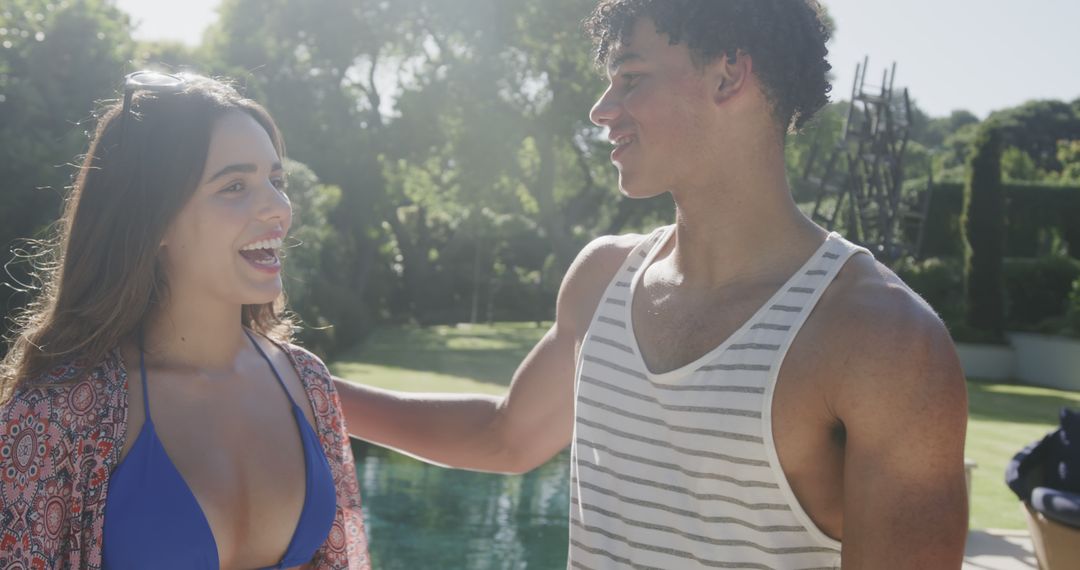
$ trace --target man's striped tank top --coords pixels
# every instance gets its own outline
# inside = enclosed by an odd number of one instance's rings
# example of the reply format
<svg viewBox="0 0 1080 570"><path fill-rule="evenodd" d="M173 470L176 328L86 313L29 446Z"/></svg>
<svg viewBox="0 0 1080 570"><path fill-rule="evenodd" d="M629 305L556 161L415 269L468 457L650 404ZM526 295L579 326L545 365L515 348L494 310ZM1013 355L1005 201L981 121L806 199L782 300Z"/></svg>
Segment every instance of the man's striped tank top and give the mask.
<svg viewBox="0 0 1080 570"><path fill-rule="evenodd" d="M569 568L583 569L638 568L673 570L717 568L796 570L840 568L840 544L819 530L799 504L779 464L772 436L771 404L778 373L791 343L827 287L850 256L865 251L833 233L791 279L724 343L682 368L659 375L648 371L637 345L631 317L632 295L645 270L675 231L670 227L657 230L632 251L603 295L581 348L576 377L575 425L572 448Z"/></svg>

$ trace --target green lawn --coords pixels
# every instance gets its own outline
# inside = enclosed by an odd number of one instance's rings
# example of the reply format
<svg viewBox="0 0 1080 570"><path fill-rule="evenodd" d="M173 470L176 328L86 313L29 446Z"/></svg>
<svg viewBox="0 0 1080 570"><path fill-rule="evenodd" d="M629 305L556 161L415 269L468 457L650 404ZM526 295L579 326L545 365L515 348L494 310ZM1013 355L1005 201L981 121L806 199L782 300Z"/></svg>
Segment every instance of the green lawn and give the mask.
<svg viewBox="0 0 1080 570"><path fill-rule="evenodd" d="M389 327L376 332L361 346L349 352L330 365L332 372L341 377L378 387L406 391L473 392L501 394L505 392L517 366L536 342L545 334L548 325L538 326L534 323L501 323L494 325L469 325L422 327Z"/></svg>
<svg viewBox="0 0 1080 570"><path fill-rule="evenodd" d="M1023 447L1039 439L1057 426L1057 417L1061 406L1080 407L1080 393L1006 384L998 384L975 381L969 383L969 424L967 436L967 456L979 464L973 475L972 528L1026 528L1016 497L1004 484L1005 465Z"/></svg>
<svg viewBox="0 0 1080 570"><path fill-rule="evenodd" d="M390 327L373 334L367 342L330 365L332 371L342 377L379 387L409 391L477 392L499 394L504 392L517 365L548 328L529 323L502 323L495 325L465 325L429 327ZM1026 528L1015 496L1004 485L1004 468L1009 459L1025 445L1040 438L1056 425L1058 410L1063 406L1080 407L1080 393L1002 384L969 382L970 410L967 455L979 464L973 475L972 528Z"/></svg>

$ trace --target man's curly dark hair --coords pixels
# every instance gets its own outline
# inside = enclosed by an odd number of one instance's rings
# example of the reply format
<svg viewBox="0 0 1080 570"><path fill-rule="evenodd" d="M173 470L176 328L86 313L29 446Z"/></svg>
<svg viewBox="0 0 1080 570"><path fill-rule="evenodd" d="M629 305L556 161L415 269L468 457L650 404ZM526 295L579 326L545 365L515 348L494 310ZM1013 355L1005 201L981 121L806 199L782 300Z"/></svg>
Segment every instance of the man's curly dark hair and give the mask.
<svg viewBox="0 0 1080 570"><path fill-rule="evenodd" d="M825 22L824 10L818 0L602 0L584 23L586 32L594 41L596 62L601 66L606 65L611 52L629 41L636 22L643 17L653 20L659 33L668 36L673 46L685 42L695 63L701 66L722 56L732 57L740 50L753 57L755 74L760 78L778 121L784 129L798 130L828 103L831 85L827 77L831 67L826 60L830 32Z"/></svg>

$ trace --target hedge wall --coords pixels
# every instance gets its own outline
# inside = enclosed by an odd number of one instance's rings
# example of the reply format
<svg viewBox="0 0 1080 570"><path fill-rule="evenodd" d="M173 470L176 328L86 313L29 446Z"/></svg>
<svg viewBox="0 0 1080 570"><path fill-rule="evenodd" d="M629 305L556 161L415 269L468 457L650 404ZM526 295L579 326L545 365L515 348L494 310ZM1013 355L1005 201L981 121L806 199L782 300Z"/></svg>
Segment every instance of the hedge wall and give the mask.
<svg viewBox="0 0 1080 570"><path fill-rule="evenodd" d="M1024 258L1005 258L1003 266L1006 330L1054 333L1055 321L1067 314L1076 323L1074 330L1080 334L1080 290L1080 260L1057 256L1047 256L1036 259ZM906 260L896 268L898 275L916 292L925 299L952 328L964 321L963 264L960 258L932 258L921 261Z"/></svg>
<svg viewBox="0 0 1080 570"><path fill-rule="evenodd" d="M1005 183L1004 188L1006 207L1005 257L1036 257L1043 253L1039 251L1040 233L1056 227L1069 245L1070 256L1080 260L1080 187L1047 184ZM963 200L963 182L947 182L934 184L927 218L923 246L918 257L959 257L963 256L962 233L960 222ZM916 227L906 228L910 240L914 244Z"/></svg>

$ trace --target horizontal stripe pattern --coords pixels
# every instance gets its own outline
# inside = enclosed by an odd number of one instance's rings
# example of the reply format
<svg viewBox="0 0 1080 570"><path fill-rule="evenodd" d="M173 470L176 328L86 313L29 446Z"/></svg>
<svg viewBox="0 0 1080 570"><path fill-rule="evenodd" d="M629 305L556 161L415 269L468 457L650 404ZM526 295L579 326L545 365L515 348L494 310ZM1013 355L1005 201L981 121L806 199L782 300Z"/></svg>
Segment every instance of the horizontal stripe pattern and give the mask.
<svg viewBox="0 0 1080 570"><path fill-rule="evenodd" d="M603 316L597 318L598 322L624 329L627 327L627 322Z"/></svg>
<svg viewBox="0 0 1080 570"><path fill-rule="evenodd" d="M791 325L785 325L766 323L757 323L751 326L751 330L765 330L785 332L791 329Z"/></svg>
<svg viewBox="0 0 1080 570"><path fill-rule="evenodd" d="M641 464L660 468L665 471L659 472L664 476L672 476L667 471L677 471L694 479L722 481L736 487L747 488L778 489L778 485L772 482L764 481L744 481L723 474L710 472L698 472L685 468L680 464L654 460L622 453L603 445L595 444L583 438L578 440L589 449L607 453L614 457ZM606 473L616 478L658 488L665 488L697 498L710 497L721 497L721 495L710 495L696 492L690 489L654 482L644 478L637 478L610 470L610 468L595 464L588 464L595 470ZM770 508L774 510L788 510L787 506L780 504L771 505L763 503L744 503L732 498L726 501L756 510ZM585 465L587 460L581 460L580 465Z"/></svg>
<svg viewBox="0 0 1080 570"><path fill-rule="evenodd" d="M631 390L587 376L581 375L581 381L594 385L624 396L652 403L665 410L676 412L699 413L718 415L725 415L746 417L760 419L761 415L760 411L706 406L682 405L664 404L657 398Z"/></svg>
<svg viewBox="0 0 1080 570"><path fill-rule="evenodd" d="M667 534L675 535L712 546L735 546L751 548L767 553L776 554L803 554L819 552L832 552L832 550L820 547L808 546L786 547L767 547L753 541L720 539L694 533L686 532L671 526L650 523L636 520L622 516L612 511L602 511L605 516L616 518L630 526L635 526L660 531ZM600 510L594 506L593 510Z"/></svg>
<svg viewBox="0 0 1080 570"><path fill-rule="evenodd" d="M780 525L764 526L756 525L734 517L703 517L692 511L672 508L660 503L650 503L646 501L637 501L620 497L612 491L603 488L595 487L596 491L619 498L628 503L639 503L657 509L704 520L717 524L738 525L759 532L767 533L784 532L805 532L805 528L797 525L789 526ZM590 510L601 513L612 518L619 518L624 521L633 520L620 515L613 515L614 511L609 511L596 506L582 505L580 501L574 499L570 501L572 507L578 507L586 512Z"/></svg>
<svg viewBox="0 0 1080 570"><path fill-rule="evenodd" d="M819 570L840 568L837 544L821 540L798 504L790 501L782 470L771 461L763 422L769 388L781 366L782 356L847 254L833 237L752 318L721 345L686 366L661 374L652 374L644 363L634 333L631 315L634 286L662 243L660 232L638 246L609 285L581 349L576 385L575 425L571 464L571 532L569 568L604 570L617 568L670 569L735 568L775 570Z"/></svg>
<svg viewBox="0 0 1080 570"><path fill-rule="evenodd" d="M763 443L762 437L758 436L722 430L676 425L652 416L630 412L617 407L608 405L601 402L584 397L578 397L578 403L590 406L640 422L662 427L671 432L698 435L754 443Z"/></svg>
<svg viewBox="0 0 1080 570"><path fill-rule="evenodd" d="M700 367L698 370L702 372L717 371L734 371L757 372L768 372L772 370L771 365L765 364L711 364Z"/></svg>
<svg viewBox="0 0 1080 570"><path fill-rule="evenodd" d="M755 503L741 500L733 496L711 493L696 493L684 490L683 492L697 501L714 501L732 504L749 511L789 511L791 506L781 503ZM715 522L719 517L709 517L701 515L694 511L683 509L674 509L663 503L622 498L623 503L647 507L654 510L676 513L688 518L693 518L706 522ZM615 478L625 482L630 482L659 489L671 490L679 487L667 485L642 478L618 474ZM608 487L596 485L575 480L577 488L597 492L603 494L610 494ZM595 471L614 476L616 472L609 469L605 470L594 465L584 462L578 466L592 467Z"/></svg>
<svg viewBox="0 0 1080 570"><path fill-rule="evenodd" d="M776 351L780 349L780 345L776 344L748 343L743 344L733 344L727 349L731 351L744 350L755 350Z"/></svg>
<svg viewBox="0 0 1080 570"><path fill-rule="evenodd" d="M678 454L684 455L688 458L696 458L752 467L768 468L769 464L766 460L726 454L708 450L672 445L667 441L636 434L632 432L619 430L606 425L579 418L576 422L581 426L588 427L605 432L609 435L629 441L654 446L654 452L658 449L667 449Z"/></svg>
<svg viewBox="0 0 1080 570"><path fill-rule="evenodd" d="M647 379L644 373L629 367L623 366L605 359L586 354L583 359L586 363L593 363L606 368L612 371L643 380Z"/></svg>
<svg viewBox="0 0 1080 570"><path fill-rule="evenodd" d="M780 567L754 562L731 562L704 557L688 551L634 540L597 526L586 525L578 520L572 518L571 525L589 533L598 534L622 543L636 550L644 550L666 554L675 559L682 559L678 566L670 566L665 569L670 570L674 568L690 568L685 564L698 563L701 567L712 568L722 568L775 570ZM816 551L809 549L784 552L788 554L803 554ZM643 566L631 562L630 565L635 568L661 568L663 567ZM578 539L574 539L577 545L586 546ZM604 549L595 549L596 552L611 552ZM623 560L632 560L619 556ZM823 568L835 568L831 566ZM783 549L773 549L774 551Z"/></svg>
<svg viewBox="0 0 1080 570"><path fill-rule="evenodd" d="M607 338L596 335L592 335L592 341L612 347L629 354L634 354L634 350L629 346L620 342Z"/></svg>

